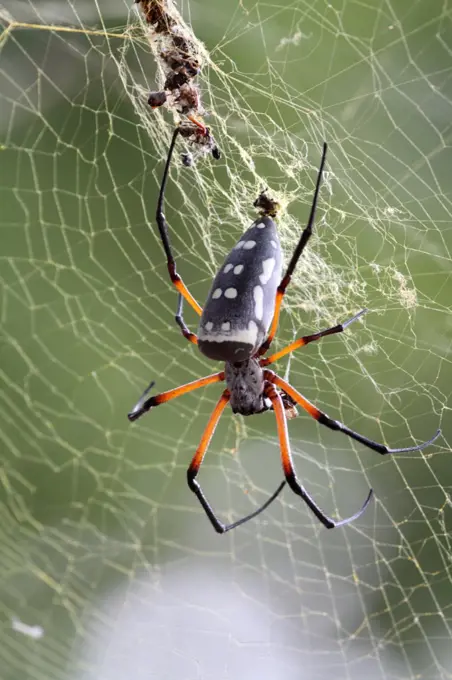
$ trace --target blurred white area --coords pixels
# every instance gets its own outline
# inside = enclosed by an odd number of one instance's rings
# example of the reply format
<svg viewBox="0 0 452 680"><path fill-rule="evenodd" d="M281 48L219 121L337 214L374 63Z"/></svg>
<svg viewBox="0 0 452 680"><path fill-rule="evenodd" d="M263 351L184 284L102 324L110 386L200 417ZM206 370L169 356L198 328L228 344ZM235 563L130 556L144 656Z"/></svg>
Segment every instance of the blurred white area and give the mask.
<svg viewBox="0 0 452 680"><path fill-rule="evenodd" d="M260 591L240 589L239 581L221 567L213 570L200 569L190 560L183 560L177 565L169 568L153 582L138 580L111 594L96 608L96 621L84 622L84 627L91 629L91 635L85 637L80 652L80 666L89 669L72 680L121 680L133 676L134 680L164 679L231 680L298 680L302 679L337 680L364 677L368 680L376 680L383 676L375 667L380 664L371 658L372 648L354 640L353 645L356 676L352 666L347 666L351 652L341 653L341 643L331 638L331 618L324 612L323 624L313 611L312 619L315 632L300 636L299 620L285 613L280 603L272 602L275 594L270 583Z"/></svg>
<svg viewBox="0 0 452 680"><path fill-rule="evenodd" d="M12 617L11 622L11 626L13 630L26 636L36 640L41 639L44 635L44 630L41 626L37 625L30 625L25 623L21 621L16 617Z"/></svg>

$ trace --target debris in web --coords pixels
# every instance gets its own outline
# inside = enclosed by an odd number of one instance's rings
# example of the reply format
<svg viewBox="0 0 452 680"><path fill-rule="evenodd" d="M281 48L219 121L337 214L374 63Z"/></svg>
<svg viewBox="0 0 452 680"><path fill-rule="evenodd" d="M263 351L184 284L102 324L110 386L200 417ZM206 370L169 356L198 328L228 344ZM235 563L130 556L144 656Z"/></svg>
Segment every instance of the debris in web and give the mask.
<svg viewBox="0 0 452 680"><path fill-rule="evenodd" d="M198 156L210 153L216 159L220 159L220 152L209 129L202 121L202 117L206 113L202 105L199 85L194 81L202 67L203 59L195 38L183 21L172 0L134 0L140 7L147 26L151 46L162 76L162 90L149 92L148 103L154 109L166 105L182 117L186 117L189 121L184 125L185 133L181 135L188 140L192 149L181 156L182 162L187 167L192 166Z"/></svg>
<svg viewBox="0 0 452 680"><path fill-rule="evenodd" d="M211 133L209 128L205 128L203 132L198 126L188 122L187 122L180 125L180 135L187 140L189 144L194 150L181 154L182 162L185 166L189 167L193 164L196 157L200 152L208 153L210 152L215 159L219 159L221 154Z"/></svg>
<svg viewBox="0 0 452 680"><path fill-rule="evenodd" d="M268 194L268 189L264 189L260 194L256 200L254 201L253 206L260 209L260 214L263 216L276 217L280 209L280 204L273 198Z"/></svg>

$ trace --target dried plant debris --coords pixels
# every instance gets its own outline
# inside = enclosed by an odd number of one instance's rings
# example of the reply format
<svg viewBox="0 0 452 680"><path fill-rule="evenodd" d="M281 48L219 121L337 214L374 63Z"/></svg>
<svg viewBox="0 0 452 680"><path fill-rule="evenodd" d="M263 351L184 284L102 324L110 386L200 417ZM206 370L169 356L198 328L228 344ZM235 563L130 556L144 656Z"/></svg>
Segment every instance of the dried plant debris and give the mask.
<svg viewBox="0 0 452 680"><path fill-rule="evenodd" d="M210 129L206 127L202 131L198 126L193 124L190 122L185 122L180 125L180 135L186 140L193 150L183 154L181 156L183 164L188 167L192 165L195 159L195 155L200 153L211 153L213 157L217 160L220 158L221 154L210 132Z"/></svg>
<svg viewBox="0 0 452 680"><path fill-rule="evenodd" d="M260 209L260 215L265 216L276 217L280 209L280 204L275 200L268 195L268 189L264 189L260 194L256 200L254 201L253 206Z"/></svg>
<svg viewBox="0 0 452 680"><path fill-rule="evenodd" d="M190 121L182 124L181 135L188 140L191 147L190 152L182 154L182 163L190 167L198 156L211 153L215 159L220 158L220 153L208 127L200 119L205 113L201 100L199 85L194 81L202 66L202 57L196 41L183 21L172 0L134 0L140 5L143 16L149 28L154 53L163 76L163 89L149 93L148 103L154 109L165 104Z"/></svg>

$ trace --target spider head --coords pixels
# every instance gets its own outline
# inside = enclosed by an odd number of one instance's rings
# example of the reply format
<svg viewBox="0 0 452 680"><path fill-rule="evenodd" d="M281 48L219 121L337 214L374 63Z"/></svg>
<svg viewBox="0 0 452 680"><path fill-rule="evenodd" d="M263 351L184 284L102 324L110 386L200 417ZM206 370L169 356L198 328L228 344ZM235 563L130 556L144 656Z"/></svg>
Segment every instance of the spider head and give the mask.
<svg viewBox="0 0 452 680"><path fill-rule="evenodd" d="M270 399L264 395L264 373L257 358L251 358L245 361L236 363L225 362L225 380L230 393L230 405L234 413L238 413L245 416L261 413L274 409ZM287 419L292 419L298 415L295 402L290 396L280 391L280 393Z"/></svg>
<svg viewBox="0 0 452 680"><path fill-rule="evenodd" d="M256 359L250 358L249 360L238 363L231 363L227 362L225 365L225 377L226 383L230 392L230 405L234 413L238 413L245 416L262 412L268 408L265 403L263 394L264 384L263 371Z"/></svg>

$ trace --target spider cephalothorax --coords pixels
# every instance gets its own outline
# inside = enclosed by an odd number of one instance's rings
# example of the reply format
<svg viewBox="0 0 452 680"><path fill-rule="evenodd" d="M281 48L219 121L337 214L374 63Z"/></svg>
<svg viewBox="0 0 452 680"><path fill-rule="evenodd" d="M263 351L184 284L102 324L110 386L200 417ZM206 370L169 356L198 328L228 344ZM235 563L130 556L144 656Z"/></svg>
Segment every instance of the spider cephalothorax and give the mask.
<svg viewBox="0 0 452 680"><path fill-rule="evenodd" d="M264 394L264 379L262 369L256 359L252 358L246 361L238 363L225 363L225 381L230 394L230 405L233 412L239 414L246 416L260 413L268 408L265 403Z"/></svg>
<svg viewBox="0 0 452 680"><path fill-rule="evenodd" d="M265 394L266 383L262 366L262 361L253 357L246 361L238 363L226 363L224 371L226 384L230 394L229 402L233 413L245 416L259 414L273 409L272 402ZM279 396L281 397L286 416L289 419L297 415L296 402L283 392L278 391Z"/></svg>
<svg viewBox="0 0 452 680"><path fill-rule="evenodd" d="M332 528L346 524L359 517L370 502L372 489L360 510L347 519L336 521L327 516L298 481L292 460L287 430L287 418L296 415L295 405L299 406L320 424L343 434L381 454L416 451L432 443L441 434L439 429L432 439L417 446L391 449L355 432L318 409L286 381L266 367L298 348L326 336L340 333L368 310L363 310L344 323L300 338L270 356L265 356L276 333L282 300L296 265L311 235L327 148L325 143L308 224L301 234L285 273L281 279L282 256L274 218L278 204L262 194L254 204L261 209L261 215L242 236L227 256L214 279L204 309L197 303L177 273L168 235L168 229L163 212L163 202L170 164L177 137L185 128L178 127L174 132L163 176L158 202L156 219L167 260L168 271L172 282L179 293L176 321L186 339L196 345L205 356L226 363L223 370L161 394L148 397L149 387L128 416L132 422L151 409L181 395L210 384L226 381L226 386L210 418L198 448L187 471L188 486L196 495L215 530L223 533L244 523L262 512L279 494L287 482L293 492L301 498L326 528ZM275 413L285 480L262 506L247 516L229 525L219 521L200 487L197 476L206 451L219 419L228 402L235 414L251 415L271 409ZM183 302L184 298L201 318L197 335L190 331L183 320Z"/></svg>

